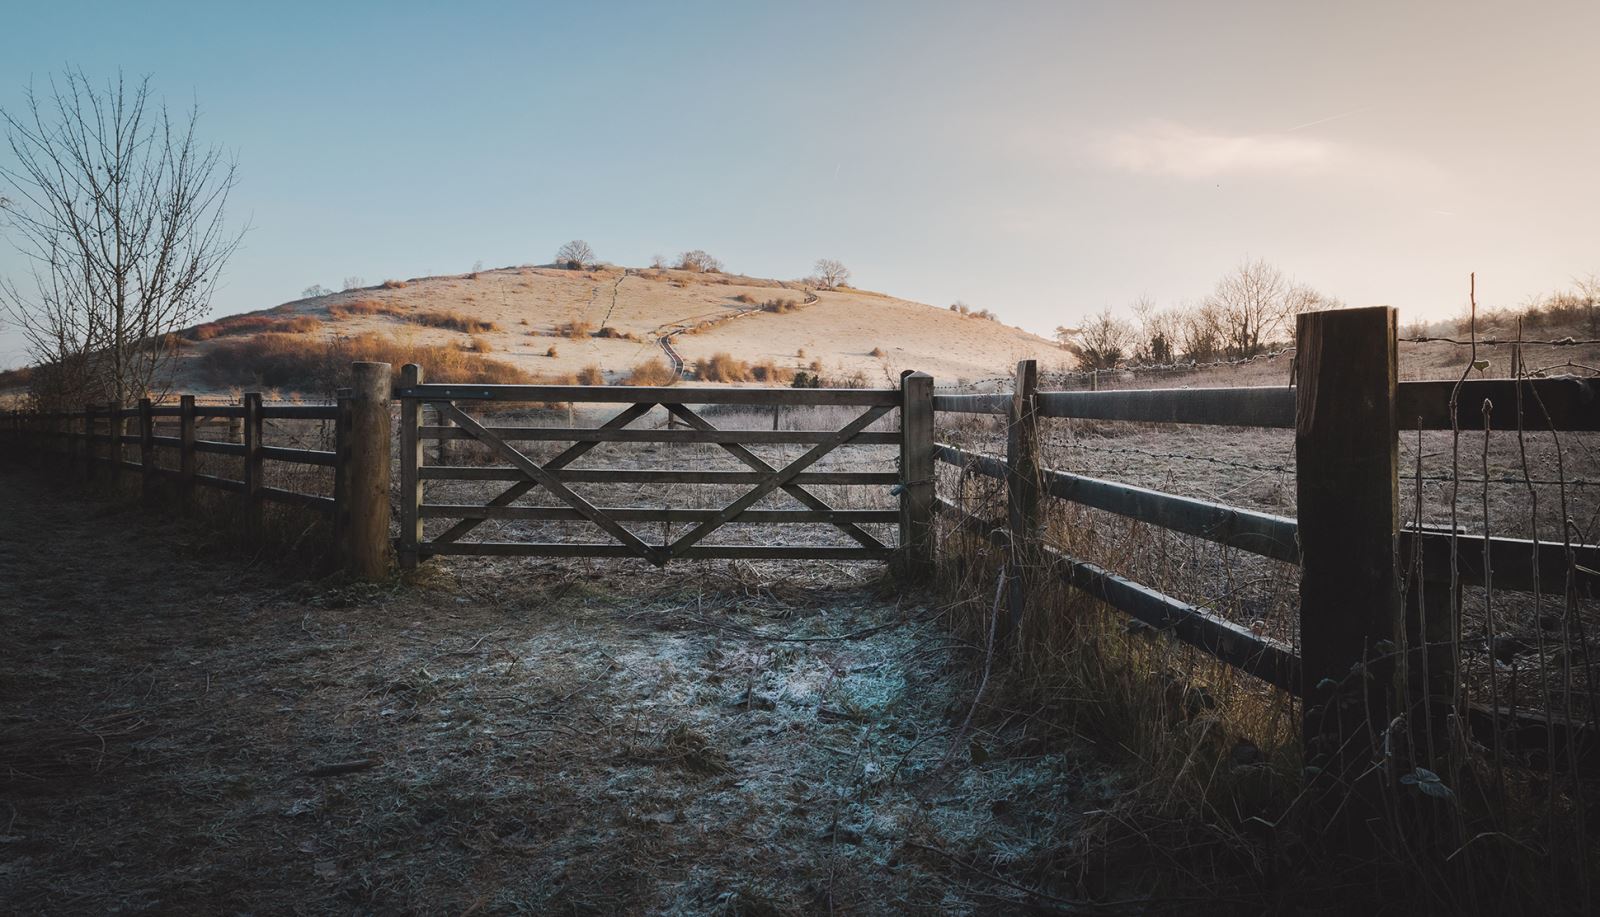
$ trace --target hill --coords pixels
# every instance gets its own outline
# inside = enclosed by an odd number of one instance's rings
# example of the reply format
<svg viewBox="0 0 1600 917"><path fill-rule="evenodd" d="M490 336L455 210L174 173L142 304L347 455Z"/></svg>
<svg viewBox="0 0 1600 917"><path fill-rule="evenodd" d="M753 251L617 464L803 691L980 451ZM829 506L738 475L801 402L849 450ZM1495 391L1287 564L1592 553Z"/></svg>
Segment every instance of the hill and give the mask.
<svg viewBox="0 0 1600 917"><path fill-rule="evenodd" d="M270 365L289 348L310 355L343 339L363 342L363 354L382 344L434 355L460 354L458 373L508 381L507 368L542 381L597 381L616 382L680 369L689 376L721 354L755 369L745 380L786 382L796 371L821 376L831 384L885 385L906 369L923 370L948 383L1006 372L1017 360L1035 357L1054 369L1072 361L1054 342L998 322L864 290L808 291L773 280L677 270L604 268L585 272L542 267L513 267L459 275L411 279L295 301L267 310L217 320L184 332L176 386L181 391L203 391L255 386L312 392L321 389L315 380L293 381ZM719 374L715 368L705 375L715 381L741 381L739 374Z"/></svg>

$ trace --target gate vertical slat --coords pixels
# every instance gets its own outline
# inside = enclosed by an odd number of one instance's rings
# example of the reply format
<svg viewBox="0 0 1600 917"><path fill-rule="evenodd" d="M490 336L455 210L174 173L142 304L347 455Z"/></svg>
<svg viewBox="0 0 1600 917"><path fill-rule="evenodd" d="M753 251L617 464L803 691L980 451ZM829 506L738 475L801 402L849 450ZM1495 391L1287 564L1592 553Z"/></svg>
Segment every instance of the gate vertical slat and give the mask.
<svg viewBox="0 0 1600 917"><path fill-rule="evenodd" d="M419 561L419 547L423 539L423 528L419 509L423 498L423 483L420 477L420 467L423 461L423 442L420 435L422 423L422 402L415 398L402 398L400 405L400 468L401 472L400 503L401 516L399 534L398 560L402 569L415 569ZM420 385L423 381L423 369L417 364L407 364L402 368L401 385L405 387Z"/></svg>
<svg viewBox="0 0 1600 917"><path fill-rule="evenodd" d="M903 563L908 573L924 578L931 577L935 567L936 533L934 514L935 493L933 379L928 373L910 372L901 376L901 480L899 537Z"/></svg>

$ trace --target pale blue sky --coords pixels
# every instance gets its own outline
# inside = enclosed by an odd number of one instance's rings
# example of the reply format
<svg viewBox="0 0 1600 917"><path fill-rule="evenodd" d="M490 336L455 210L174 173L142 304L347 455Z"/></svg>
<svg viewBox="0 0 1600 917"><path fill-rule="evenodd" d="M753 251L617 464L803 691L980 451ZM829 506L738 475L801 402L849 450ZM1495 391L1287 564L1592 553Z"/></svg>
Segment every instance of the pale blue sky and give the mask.
<svg viewBox="0 0 1600 917"><path fill-rule="evenodd" d="M1406 316L1453 314L1475 269L1483 301L1506 305L1600 269L1600 70L1594 62L1600 3L999 2L625 3L12 3L0 29L0 107L17 107L23 86L72 64L94 77L152 73L156 90L177 106L199 101L204 136L237 152L241 176L232 211L254 226L217 291L217 314L267 307L352 274L374 281L546 260L563 240L585 237L602 258L629 266L698 246L751 275L799 277L821 256L845 260L860 285L942 305L959 298L1038 332L1146 294L1163 303L1199 298L1243 256L1261 257L1350 304L1396 304ZM15 336L0 333L0 367L22 361ZM18 258L3 251L0 272L16 275Z"/></svg>

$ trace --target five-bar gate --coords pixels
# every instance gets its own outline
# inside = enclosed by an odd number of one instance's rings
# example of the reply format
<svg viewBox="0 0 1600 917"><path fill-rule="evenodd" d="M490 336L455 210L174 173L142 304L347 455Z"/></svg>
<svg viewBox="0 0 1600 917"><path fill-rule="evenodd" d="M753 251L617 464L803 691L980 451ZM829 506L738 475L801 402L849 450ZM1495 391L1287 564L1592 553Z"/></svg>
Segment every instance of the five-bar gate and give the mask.
<svg viewBox="0 0 1600 917"><path fill-rule="evenodd" d="M836 389L424 384L419 367L409 364L395 393L401 404L399 561L406 568L434 555L498 555L641 558L659 566L673 559L768 559L901 560L931 568L933 499L932 378L922 373L905 373L899 389ZM700 468L573 468L579 459L606 443L713 443L744 466L744 470L707 470ZM740 495L716 509L629 505L601 507L574 489L574 484L675 485L736 485ZM773 409L818 406L858 409L847 423L833 430L720 429L697 405L737 405ZM622 406L618 413L596 427L491 426L463 406L487 403L507 408L526 403L608 403ZM839 530L855 544L708 544L705 539L726 525L743 523L825 526ZM465 540L487 520L592 523L611 540L598 542L504 541ZM899 446L897 470L815 470L813 466L838 448L857 445ZM898 505L892 509L836 509L810 488L814 485L874 486L894 493ZM507 484L493 499L473 504L428 502L425 491L429 481L495 481ZM481 444L499 464L488 466L425 463L425 442L467 440ZM808 444L800 456L775 465L748 447L760 444ZM681 533L648 540L629 523L684 523ZM571 442L553 457L537 459L518 446L521 442ZM633 426L660 407L672 419L667 428ZM766 498L781 491L800 508L757 508ZM888 543L863 526L882 527L896 525L898 542ZM426 519L456 519L448 528L425 538ZM875 423L898 412L899 429L871 430ZM532 492L537 505L519 505L517 501Z"/></svg>

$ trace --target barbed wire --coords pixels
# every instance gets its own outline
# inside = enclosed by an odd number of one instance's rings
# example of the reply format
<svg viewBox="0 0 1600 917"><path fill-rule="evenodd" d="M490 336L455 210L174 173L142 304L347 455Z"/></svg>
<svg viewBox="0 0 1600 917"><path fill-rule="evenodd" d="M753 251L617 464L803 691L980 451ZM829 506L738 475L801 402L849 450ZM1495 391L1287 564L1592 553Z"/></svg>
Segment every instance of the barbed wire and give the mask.
<svg viewBox="0 0 1600 917"><path fill-rule="evenodd" d="M1478 346L1569 346L1592 345L1600 344L1600 339L1577 339L1570 337L1551 340L1503 340L1496 338L1483 338L1476 342ZM1448 343L1456 346L1471 347L1473 342L1444 337L1418 336L1409 338L1400 338L1399 343Z"/></svg>

